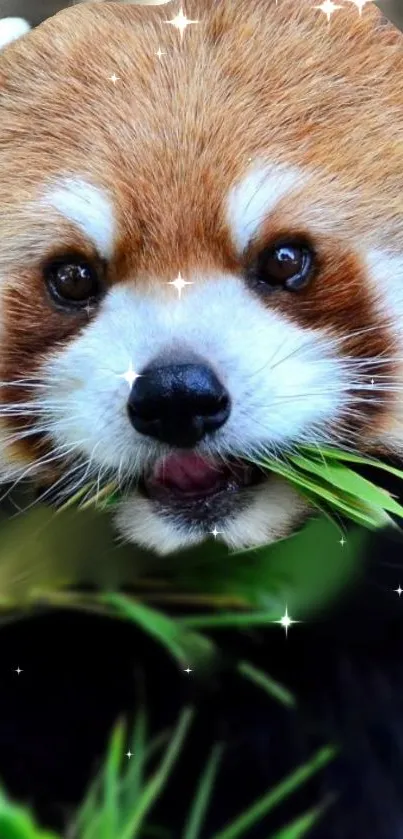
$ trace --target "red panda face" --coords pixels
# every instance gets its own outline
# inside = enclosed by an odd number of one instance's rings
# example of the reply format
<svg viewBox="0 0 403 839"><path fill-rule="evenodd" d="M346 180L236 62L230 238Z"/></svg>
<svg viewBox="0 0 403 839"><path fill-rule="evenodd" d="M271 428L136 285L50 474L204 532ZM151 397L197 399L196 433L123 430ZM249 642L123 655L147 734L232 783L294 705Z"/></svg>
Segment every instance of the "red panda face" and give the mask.
<svg viewBox="0 0 403 839"><path fill-rule="evenodd" d="M403 452L402 398L403 282L403 57L401 36L371 4L360 17L352 3L336 12L330 23L304 0L219 0L188 0L186 14L192 21L181 40L167 7L141 8L121 4L85 5L64 11L4 50L0 57L0 478L50 479L61 497L89 480L118 480L128 493L116 512L116 525L125 538L163 554L201 542L214 530L230 548L259 545L289 535L310 513L309 505L281 478L264 476L246 464L255 453L283 456L301 444L324 444L370 452Z"/></svg>

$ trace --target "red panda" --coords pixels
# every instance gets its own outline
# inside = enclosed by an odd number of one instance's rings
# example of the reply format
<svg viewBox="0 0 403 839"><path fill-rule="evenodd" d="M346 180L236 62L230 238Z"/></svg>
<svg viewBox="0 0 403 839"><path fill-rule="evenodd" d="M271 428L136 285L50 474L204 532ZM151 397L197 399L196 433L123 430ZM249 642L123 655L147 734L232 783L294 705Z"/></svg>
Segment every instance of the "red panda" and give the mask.
<svg viewBox="0 0 403 839"><path fill-rule="evenodd" d="M116 525L126 539L164 554L201 541L213 531L230 547L259 545L289 534L310 514L309 506L276 477L266 478L247 464L255 452L283 456L303 442L402 457L403 203L403 38L369 2L361 12L347 1L330 17L307 0L185 0L183 11L190 22L183 33L172 24L179 7L137 8L133 5L92 3L65 10L31 32L17 20L0 25L0 193L0 480L48 482L61 499L89 478L116 479L129 494L117 510ZM190 800L207 748L217 739L229 740L224 773L204 835L217 836L226 823L328 742L342 745L339 757L280 812L260 821L250 839L264 839L311 807L333 798L311 839L401 839L403 820L403 686L400 582L401 548L376 537L377 558L367 557L368 574L350 597L319 622L303 622L285 637L280 626L230 642L220 629L220 643L228 656L252 660L299 697L296 710L260 700L256 688L227 679L223 690L204 696L196 669L186 681L134 627L59 613L28 623L27 636L19 626L2 627L2 686L0 704L0 775L17 797L33 800L45 823L62 827L104 745L113 717L134 706L133 665L148 664L148 704L162 729L175 721L176 706L187 691L198 699L198 733L184 763L176 794L168 794L164 817L173 837L182 835L181 802ZM7 676L6 663L23 668L16 686ZM57 639L58 655L49 646L49 636Z"/></svg>
<svg viewBox="0 0 403 839"><path fill-rule="evenodd" d="M84 479L116 480L127 490L116 512L116 526L125 539L163 554L200 543L214 530L230 548L254 547L289 535L313 510L286 482L248 465L255 454L283 456L301 444L332 444L364 452L401 454L403 447L402 402L403 244L403 59L401 34L369 3L360 14L351 2L336 11L328 22L322 10L302 0L188 0L186 32L177 28L171 6L141 7L119 3L88 3L65 10L6 46L0 57L0 479L48 479L61 494L79 487Z"/></svg>

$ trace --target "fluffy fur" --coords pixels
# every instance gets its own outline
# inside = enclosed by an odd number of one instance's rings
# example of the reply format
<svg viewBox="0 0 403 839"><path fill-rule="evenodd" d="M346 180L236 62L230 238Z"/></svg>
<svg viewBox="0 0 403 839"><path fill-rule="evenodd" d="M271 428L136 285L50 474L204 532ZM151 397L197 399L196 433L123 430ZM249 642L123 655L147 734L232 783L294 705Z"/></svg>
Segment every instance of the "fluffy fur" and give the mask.
<svg viewBox="0 0 403 839"><path fill-rule="evenodd" d="M127 382L119 378L131 361L136 369L175 344L201 352L227 382L235 401L232 417L209 447L221 456L259 446L279 451L300 441L344 442L350 447L402 455L403 228L402 224L403 110L401 37L369 3L360 17L351 3L334 15L329 28L322 13L300 0L188 0L185 14L201 23L190 27L183 38L165 22L177 9L139 9L112 4L83 6L64 12L5 49L0 59L0 248L1 472L4 478L39 477L56 464L52 480L75 468L77 452L96 475L139 470L158 455L158 447L138 438L126 419ZM32 802L44 823L61 829L97 766L112 724L120 713L136 706L134 671L146 669L149 707L155 729L174 724L183 701L197 702L198 715L176 784L153 818L179 836L183 828L179 803L189 800L213 740L227 742L222 774L203 835L209 837L328 741L342 746L337 760L247 836L262 839L330 794L333 804L311 835L313 839L403 839L402 601L393 590L400 584L401 544L375 536L360 583L328 614L290 629L287 640L280 626L234 640L221 630L218 639L228 660L249 658L291 688L300 700L294 712L260 699L257 689L227 677L205 683L197 672L181 674L133 627L60 614L2 628L2 687L0 701L0 776L14 796ZM247 284L244 249L252 235L252 249L289 230L310 233L321 255L321 270L314 284L299 296L263 299ZM110 291L100 308L68 318L53 310L43 290L42 265L48 256L69 248L108 259ZM229 545L256 543L288 533L308 512L283 483L271 481L252 491L219 530ZM125 538L168 552L203 538L203 533L148 506L136 495L119 510L118 525ZM179 300L169 283L180 273L189 283ZM168 54L160 61L154 54L160 46Z"/></svg>
<svg viewBox="0 0 403 839"><path fill-rule="evenodd" d="M117 4L86 4L63 11L4 50L0 66L0 257L2 473L5 480L22 475L75 487L84 463L87 477L139 478L148 464L167 454L169 449L134 431L125 411L129 391L122 375L132 363L137 372L171 351L198 353L226 385L233 406L226 425L197 446L197 451L220 461L263 451L280 455L300 443L333 443L379 453L402 451L401 394L401 327L403 320L403 227L401 222L403 133L401 36L385 25L372 5L361 17L349 7L338 11L330 25L304 2L248 0L239 3L191 0L185 13L194 21L183 38L168 24L167 8L139 8ZM216 524L226 545L237 548L269 542L291 533L310 512L308 505L278 479L269 479L235 498L230 510L217 507L202 520L192 521L133 491L117 512L116 524L127 539L162 553L203 541ZM320 266L313 282L298 294L264 295L248 281L248 266L254 254L284 234L309 236L316 249ZM72 249L87 258L106 260L107 296L89 311L67 316L54 308L45 293L42 269L47 258ZM170 284L180 273L188 283L180 299ZM162 43L166 56L155 56Z"/></svg>

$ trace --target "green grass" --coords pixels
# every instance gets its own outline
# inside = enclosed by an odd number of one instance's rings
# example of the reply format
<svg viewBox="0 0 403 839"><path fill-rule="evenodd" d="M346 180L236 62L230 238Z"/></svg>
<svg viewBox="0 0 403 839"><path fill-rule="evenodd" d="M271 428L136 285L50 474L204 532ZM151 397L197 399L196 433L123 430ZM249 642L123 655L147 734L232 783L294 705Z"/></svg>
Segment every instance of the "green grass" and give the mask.
<svg viewBox="0 0 403 839"><path fill-rule="evenodd" d="M289 482L298 492L306 497L320 512L336 516L342 515L360 525L371 529L394 523L390 513L403 518L403 507L387 492L356 473L352 467L354 465L370 466L388 472L403 481L403 471L387 465L377 459L320 446L314 447L302 446L297 454L291 453L281 459L262 457L251 458L251 461L266 471L277 474ZM86 508L92 505L105 509L116 504L120 497L117 484L111 483L97 493L95 486L90 484L83 488L60 509L76 504Z"/></svg>
<svg viewBox="0 0 403 839"><path fill-rule="evenodd" d="M120 719L113 730L104 764L91 786L76 814L71 820L64 836L43 829L38 825L29 810L10 801L4 792L0 792L0 834L3 839L147 839L201 839L211 803L225 748L225 743L217 743L213 746L195 789L190 806L181 813L178 803L178 822L175 831L155 824L152 815L159 798L169 786L170 778L180 758L195 716L195 708L185 707L180 714L174 730L150 739L147 735L147 717L145 707L140 707L128 746L125 723ZM256 824L262 823L276 807L285 802L311 778L325 767L338 754L335 748L328 746L317 751L312 758L283 779L272 789L253 802L231 822L209 837L209 839L243 839ZM270 839L301 839L306 836L332 802L328 800L306 813L282 830L273 835ZM156 767L150 764L158 753L160 757ZM129 749L133 757L126 757Z"/></svg>
<svg viewBox="0 0 403 839"><path fill-rule="evenodd" d="M289 455L287 464L277 461L262 459L253 461L263 468L281 475L322 512L326 511L331 514L341 514L359 525L373 529L389 524L395 526L390 514L403 518L403 507L386 491L355 472L351 465L369 466L388 472L403 481L403 471L387 465L376 459L353 454L329 448L320 447L316 448L304 447L298 455L293 454Z"/></svg>
<svg viewBox="0 0 403 839"><path fill-rule="evenodd" d="M394 524L392 516L403 517L403 509L391 495L356 473L354 467L363 463L403 479L403 473L376 460L326 449L304 449L283 461L259 460L261 467L282 476L310 501L322 515L307 524L299 534L270 546L230 554L223 544L210 540L199 548L162 559L132 546L117 545L108 512L119 496L111 484L97 495L86 487L56 514L43 503L10 521L0 514L0 610L5 621L50 608L82 609L133 623L159 643L180 667L210 673L220 662L220 645L209 636L210 629L248 631L253 627L265 627L274 632L284 632L278 622L287 607L290 617L299 620L310 619L361 573L370 529ZM90 789L64 839L200 839L220 768L225 744L215 744L204 769L188 812L184 814L181 836L153 823L152 814L171 777L191 728L195 710L185 708L170 739L166 732L150 741L145 707L139 709L129 747L135 756L129 760L124 756L128 749L125 725L121 720L114 729L102 772ZM327 747L254 803L231 824L207 839L237 839L248 835L248 831L332 759L335 750ZM36 825L31 812L9 801L4 792L0 797L0 839L62 839ZM292 710L297 701L288 689L244 660L235 664L239 677ZM331 802L325 801L266 839L299 839L306 836ZM347 535L340 524L340 516L351 519L354 525ZM149 771L150 761L165 748L157 768ZM187 615L171 616L172 609L186 607ZM95 590L83 594L81 586L90 583Z"/></svg>

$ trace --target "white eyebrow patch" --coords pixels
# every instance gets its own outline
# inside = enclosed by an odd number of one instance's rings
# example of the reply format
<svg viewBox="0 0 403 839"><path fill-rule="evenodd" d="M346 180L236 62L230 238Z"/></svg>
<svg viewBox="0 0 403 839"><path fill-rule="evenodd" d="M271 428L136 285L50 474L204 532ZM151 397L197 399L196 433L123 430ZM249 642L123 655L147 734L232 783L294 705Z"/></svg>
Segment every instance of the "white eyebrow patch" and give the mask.
<svg viewBox="0 0 403 839"><path fill-rule="evenodd" d="M65 178L56 183L53 187L49 188L43 198L45 204L54 208L68 220L76 225L87 238L92 241L101 256L105 259L110 259L113 254L116 235L116 224L112 202L104 189L97 187L82 179L74 178Z"/></svg>
<svg viewBox="0 0 403 839"><path fill-rule="evenodd" d="M233 239L239 252L243 252L269 215L276 207L279 201L289 193L299 188L307 182L308 178L298 167L281 164L259 164L255 163L241 181L231 188L227 204L227 222L230 228Z"/></svg>

